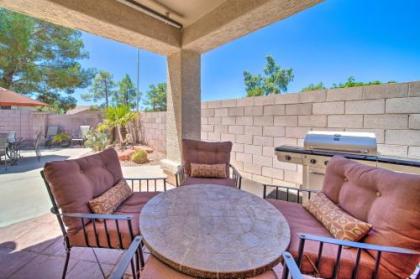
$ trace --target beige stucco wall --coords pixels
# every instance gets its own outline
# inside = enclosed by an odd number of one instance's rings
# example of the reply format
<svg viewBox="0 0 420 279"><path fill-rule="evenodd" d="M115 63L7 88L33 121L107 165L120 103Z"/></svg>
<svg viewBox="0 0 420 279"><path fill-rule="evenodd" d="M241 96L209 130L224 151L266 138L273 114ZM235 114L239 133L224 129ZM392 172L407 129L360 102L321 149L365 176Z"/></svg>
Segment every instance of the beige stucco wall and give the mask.
<svg viewBox="0 0 420 279"><path fill-rule="evenodd" d="M140 133L139 138L141 141L154 149L162 152L166 152L166 112L148 112L146 113L141 113L138 121L140 129Z"/></svg>
<svg viewBox="0 0 420 279"><path fill-rule="evenodd" d="M411 82L385 85L289 94L264 97L257 97L206 102L202 102L201 123L202 139L212 141L228 140L233 142L232 162L247 177L261 182L272 183L280 183L293 185L302 183L302 168L296 165L278 162L274 155L274 147L284 144L302 146L304 135L310 130L332 130L365 131L374 132L377 136L379 152L385 155L393 155L420 159L420 82ZM164 126L162 122L159 126L159 134L164 135ZM144 118L149 113L143 113Z"/></svg>

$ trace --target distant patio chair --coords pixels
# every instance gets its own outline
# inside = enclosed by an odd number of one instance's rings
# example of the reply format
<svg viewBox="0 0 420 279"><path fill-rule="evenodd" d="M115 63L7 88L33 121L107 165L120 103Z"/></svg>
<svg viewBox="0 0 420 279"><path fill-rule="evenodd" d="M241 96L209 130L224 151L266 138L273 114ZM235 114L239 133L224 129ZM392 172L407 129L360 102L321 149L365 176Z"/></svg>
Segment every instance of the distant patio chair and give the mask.
<svg viewBox="0 0 420 279"><path fill-rule="evenodd" d="M52 144L53 137L58 134L58 126L48 126L46 137L46 140L45 145L47 146L51 146Z"/></svg>
<svg viewBox="0 0 420 279"><path fill-rule="evenodd" d="M37 134L34 146L34 148L38 162L40 162L41 158L41 154L40 147L42 139L42 131L39 131Z"/></svg>
<svg viewBox="0 0 420 279"><path fill-rule="evenodd" d="M7 150L8 144L7 137L1 136L0 134L0 160L1 162L1 158L4 157L4 165L6 171L7 169Z"/></svg>
<svg viewBox="0 0 420 279"><path fill-rule="evenodd" d="M77 137L71 139L71 143L72 145L77 144L83 146L86 139L88 133L90 129L90 126L88 125L81 125L79 129L79 133Z"/></svg>
<svg viewBox="0 0 420 279"><path fill-rule="evenodd" d="M183 165L179 167L178 171L176 174L176 187L180 186L196 184L209 184L222 185L241 188L241 182L242 178L240 174L230 163L230 155L232 148L232 142L209 142L185 139L183 141ZM196 177L192 176L191 167L193 163L198 164L212 165L219 164L225 164L226 170L226 177L222 178L206 177Z"/></svg>

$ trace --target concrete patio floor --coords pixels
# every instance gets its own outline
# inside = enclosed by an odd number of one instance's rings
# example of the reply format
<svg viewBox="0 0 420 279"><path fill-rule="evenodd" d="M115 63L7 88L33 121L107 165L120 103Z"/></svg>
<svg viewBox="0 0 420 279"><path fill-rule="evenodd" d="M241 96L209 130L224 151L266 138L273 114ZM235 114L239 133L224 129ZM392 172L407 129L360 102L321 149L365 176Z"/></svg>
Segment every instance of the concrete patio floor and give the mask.
<svg viewBox="0 0 420 279"><path fill-rule="evenodd" d="M0 170L0 228L17 222L37 217L49 212L51 205L45 186L40 175L40 172L45 163L50 161L70 159L84 156L92 151L88 148L62 148L58 149L48 149L42 150L42 157L40 162L37 161L34 151L22 151L23 158L19 160L18 165L14 166L9 166L7 172L1 165ZM140 178L147 177L165 177L159 165L145 165L136 167L123 167L123 173L125 177L136 177Z"/></svg>

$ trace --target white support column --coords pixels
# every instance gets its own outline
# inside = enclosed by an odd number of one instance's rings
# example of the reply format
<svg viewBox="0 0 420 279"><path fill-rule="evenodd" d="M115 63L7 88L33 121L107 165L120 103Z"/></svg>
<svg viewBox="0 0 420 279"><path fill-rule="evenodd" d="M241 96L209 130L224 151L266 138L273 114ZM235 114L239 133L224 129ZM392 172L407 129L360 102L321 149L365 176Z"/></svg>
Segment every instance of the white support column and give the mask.
<svg viewBox="0 0 420 279"><path fill-rule="evenodd" d="M175 173L176 167L182 162L182 140L183 138L200 140L201 136L201 78L201 55L196 52L188 50L182 50L167 57L168 71L167 113L166 120L166 143L167 159L162 160L162 168L168 173Z"/></svg>

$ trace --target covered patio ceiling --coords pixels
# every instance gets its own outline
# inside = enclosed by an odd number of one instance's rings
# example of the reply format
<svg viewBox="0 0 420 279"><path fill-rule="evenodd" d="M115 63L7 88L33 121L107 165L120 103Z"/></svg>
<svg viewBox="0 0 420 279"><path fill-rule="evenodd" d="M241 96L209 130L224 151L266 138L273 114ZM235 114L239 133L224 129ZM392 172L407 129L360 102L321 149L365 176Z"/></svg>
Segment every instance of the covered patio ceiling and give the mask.
<svg viewBox="0 0 420 279"><path fill-rule="evenodd" d="M0 0L0 6L64 26L85 31L164 55L170 55L182 49L192 50L199 53L205 52L296 13L321 2L321 0L218 0L211 1L201 0L105 0L98 1L90 0L39 0L35 1L27 0ZM160 14L172 21L179 23L178 27L166 23L136 7L145 7L155 13Z"/></svg>
<svg viewBox="0 0 420 279"><path fill-rule="evenodd" d="M63 26L88 32L167 56L168 82L166 125L166 143L167 159L162 161L162 168L169 174L175 173L182 158L182 139L201 139L201 54L270 24L285 18L321 2L321 0L163 0L36 0L0 0L0 6Z"/></svg>

